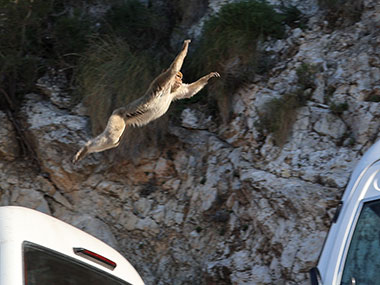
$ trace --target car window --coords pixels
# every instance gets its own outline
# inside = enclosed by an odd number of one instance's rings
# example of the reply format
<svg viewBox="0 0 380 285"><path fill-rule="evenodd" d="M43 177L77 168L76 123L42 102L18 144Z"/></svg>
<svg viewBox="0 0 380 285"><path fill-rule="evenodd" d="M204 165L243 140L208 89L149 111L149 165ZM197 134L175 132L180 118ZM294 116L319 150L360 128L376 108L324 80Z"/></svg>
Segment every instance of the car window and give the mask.
<svg viewBox="0 0 380 285"><path fill-rule="evenodd" d="M345 285L358 284L378 284L380 277L380 200L364 203L362 210L358 219L348 252L343 272L341 284Z"/></svg>
<svg viewBox="0 0 380 285"><path fill-rule="evenodd" d="M24 265L25 285L78 285L88 284L95 285L130 285L127 282L119 279L114 276L82 262L47 248L28 242L23 242Z"/></svg>

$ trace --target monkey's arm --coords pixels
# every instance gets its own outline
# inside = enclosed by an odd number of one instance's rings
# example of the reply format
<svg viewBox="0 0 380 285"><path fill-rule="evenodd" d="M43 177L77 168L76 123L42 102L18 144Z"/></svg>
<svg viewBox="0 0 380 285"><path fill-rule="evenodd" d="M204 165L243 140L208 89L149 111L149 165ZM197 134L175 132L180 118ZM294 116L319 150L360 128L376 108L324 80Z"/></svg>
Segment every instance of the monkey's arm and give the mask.
<svg viewBox="0 0 380 285"><path fill-rule="evenodd" d="M215 72L213 72L209 74L190 84L183 84L174 92L173 96L173 100L177 100L181 99L190 98L199 92L207 84L209 79L215 77L220 77L219 73Z"/></svg>
<svg viewBox="0 0 380 285"><path fill-rule="evenodd" d="M185 40L182 49L178 55L176 57L168 69L162 73L157 77L154 80L151 84L147 92L147 93L151 93L152 90L155 95L158 90L166 89L165 88L169 87L173 80L176 74L181 68L188 51L188 47L191 40Z"/></svg>
<svg viewBox="0 0 380 285"><path fill-rule="evenodd" d="M189 43L192 41L188 39L189 40L185 40L181 51L174 60L172 64L170 65L169 69L174 76L181 68L183 64L183 62L187 54L188 50Z"/></svg>

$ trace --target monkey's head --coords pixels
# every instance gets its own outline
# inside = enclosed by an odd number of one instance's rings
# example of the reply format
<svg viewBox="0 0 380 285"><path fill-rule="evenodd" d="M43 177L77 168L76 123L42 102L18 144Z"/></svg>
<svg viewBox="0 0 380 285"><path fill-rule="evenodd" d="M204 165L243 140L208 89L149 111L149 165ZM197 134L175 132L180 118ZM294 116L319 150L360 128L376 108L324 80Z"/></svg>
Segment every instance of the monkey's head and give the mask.
<svg viewBox="0 0 380 285"><path fill-rule="evenodd" d="M181 81L183 77L183 75L179 70L176 74L176 78L179 78Z"/></svg>
<svg viewBox="0 0 380 285"><path fill-rule="evenodd" d="M172 92L176 91L182 84L182 82L183 74L179 71L178 71L175 76L175 80L173 85L171 91Z"/></svg>

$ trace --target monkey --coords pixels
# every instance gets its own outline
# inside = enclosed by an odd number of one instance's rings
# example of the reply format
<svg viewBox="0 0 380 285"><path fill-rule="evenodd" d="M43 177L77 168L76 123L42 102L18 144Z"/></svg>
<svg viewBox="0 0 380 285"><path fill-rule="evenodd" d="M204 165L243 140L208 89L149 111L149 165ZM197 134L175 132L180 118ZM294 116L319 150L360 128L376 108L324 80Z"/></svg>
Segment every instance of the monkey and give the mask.
<svg viewBox="0 0 380 285"><path fill-rule="evenodd" d="M91 153L98 152L117 147L120 143L121 137L126 127L131 126L138 127L143 126L160 117L166 113L172 101L188 98L190 98L196 94L207 85L209 79L220 76L219 72L212 72L202 77L193 83L187 84L182 82L183 76L180 70L188 51L188 47L191 40L185 40L181 50L169 67L152 81L144 95L128 104L127 106L116 109L111 115L103 132L94 138L89 140L73 157L72 162L74 164L81 160L87 155Z"/></svg>

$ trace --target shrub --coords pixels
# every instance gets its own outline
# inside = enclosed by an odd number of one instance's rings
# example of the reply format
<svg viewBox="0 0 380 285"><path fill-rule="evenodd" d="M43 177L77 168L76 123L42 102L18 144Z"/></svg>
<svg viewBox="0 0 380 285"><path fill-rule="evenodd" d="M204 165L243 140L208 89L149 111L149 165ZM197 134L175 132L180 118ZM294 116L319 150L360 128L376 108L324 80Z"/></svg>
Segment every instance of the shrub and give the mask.
<svg viewBox="0 0 380 285"><path fill-rule="evenodd" d="M349 107L347 102L340 103L336 103L332 102L329 107L332 113L337 115L341 115L344 111L348 110L348 106Z"/></svg>
<svg viewBox="0 0 380 285"><path fill-rule="evenodd" d="M332 96L333 97L335 90L336 92L336 87L334 86L329 85L326 90L325 93L324 98L324 102L327 104L329 104L331 100Z"/></svg>
<svg viewBox="0 0 380 285"><path fill-rule="evenodd" d="M360 20L361 15L363 10L363 0L318 0L319 6L327 11L327 18L331 24L335 26L340 18L343 23L350 24L354 23Z"/></svg>
<svg viewBox="0 0 380 285"><path fill-rule="evenodd" d="M77 53L83 50L86 43L86 35L90 33L88 21L83 21L83 14L75 13L70 12L75 8L67 9L69 2L63 5L63 1L53 0L22 0L16 1L0 0L0 32L1 36L0 43L0 83L4 92L8 95L13 104L17 104L17 101L22 98L22 95L33 90L36 79L44 73L48 67L68 67L72 68L78 59L69 60L64 56L68 53ZM0 107L4 107L5 102L0 100ZM77 5L77 1L73 1L72 5Z"/></svg>
<svg viewBox="0 0 380 285"><path fill-rule="evenodd" d="M371 94L366 97L364 101L369 102L380 102L380 98L379 94L373 93L375 94Z"/></svg>
<svg viewBox="0 0 380 285"><path fill-rule="evenodd" d="M138 53L133 53L127 43L121 39L113 38L96 38L87 52L81 62L80 83L81 92L84 97L84 102L88 106L92 123L93 134L97 134L104 129L106 123L109 116L115 108L122 106L143 95L152 80L160 68L160 64L152 63L150 55L144 52Z"/></svg>
<svg viewBox="0 0 380 285"><path fill-rule="evenodd" d="M242 1L224 5L217 14L211 17L204 25L201 39L192 57L189 72L193 78L199 77L210 71L219 71L224 79L216 82L211 88L212 92L216 95L219 110L224 121L228 121L231 95L241 83L253 77L258 56L256 47L259 40L270 36L278 38L283 36L284 32L283 19L284 21L284 15L277 13L272 6L262 1Z"/></svg>
<svg viewBox="0 0 380 285"><path fill-rule="evenodd" d="M297 78L297 84L298 86L295 92L285 94L279 98L274 98L268 101L264 106L262 112L259 113L259 122L255 125L259 130L274 134L274 140L276 144L280 146L285 143L292 126L296 118L296 109L306 105L310 97L315 86L314 80L317 67L313 65L303 64L298 68L296 70Z"/></svg>
<svg viewBox="0 0 380 285"><path fill-rule="evenodd" d="M308 96L304 96L304 93L297 91L299 92L293 93L289 93L285 94L281 97L272 99L265 104L263 108L263 112L259 113L260 120L258 125L259 129L264 130L269 133L273 133L274 141L276 145L281 146L285 143L292 126L296 118L296 114L295 110L300 107L304 106Z"/></svg>
<svg viewBox="0 0 380 285"><path fill-rule="evenodd" d="M194 67L198 67L199 72L206 70L220 69L232 56L238 56L243 63L251 63L255 55L255 49L257 41L261 38L269 36L281 37L284 31L282 23L283 16L275 12L272 6L264 2L252 1L244 1L224 5L217 14L211 17L204 25L202 36L199 46L193 59L194 63Z"/></svg>
<svg viewBox="0 0 380 285"><path fill-rule="evenodd" d="M292 28L297 28L306 29L307 19L297 7L293 5L286 5L282 3L279 9L284 16L284 23L291 27Z"/></svg>
<svg viewBox="0 0 380 285"><path fill-rule="evenodd" d="M69 54L74 53L78 54L78 55L84 51L88 45L90 36L92 32L91 23L92 22L89 16L85 14L81 13L79 9L73 9L72 13L57 18L55 22L55 27L51 34L52 38L52 42L55 53L58 53L58 57L61 58Z"/></svg>
<svg viewBox="0 0 380 285"><path fill-rule="evenodd" d="M45 11L49 10L49 6L41 1L34 3L29 3L29 1L19 1L18 3L4 0L0 1L0 32L1 36L0 45L0 85L13 101L16 99L16 94L20 89L29 88L34 82L35 71L40 69L40 64L38 59L34 53L36 50L36 46L33 42L35 38L39 38L38 35L41 35L41 29L39 19L43 20ZM30 37L33 33L35 37Z"/></svg>
<svg viewBox="0 0 380 285"><path fill-rule="evenodd" d="M302 63L296 70L297 80L297 84L299 88L305 90L310 88L313 89L316 87L315 82L315 75L318 69L317 65L308 64L306 63Z"/></svg>
<svg viewBox="0 0 380 285"><path fill-rule="evenodd" d="M136 50L155 49L158 45L159 49L168 44L171 30L169 24L169 18L161 5L157 6L146 5L140 1L136 0L128 0L126 1L117 1L108 11L105 16L105 27L103 31L105 33L111 33L118 37L127 41L131 49Z"/></svg>

